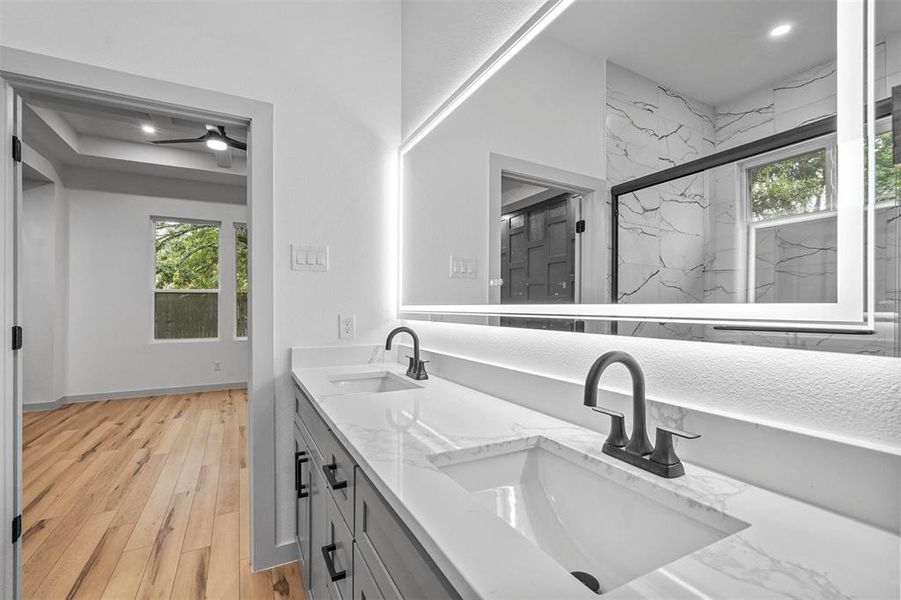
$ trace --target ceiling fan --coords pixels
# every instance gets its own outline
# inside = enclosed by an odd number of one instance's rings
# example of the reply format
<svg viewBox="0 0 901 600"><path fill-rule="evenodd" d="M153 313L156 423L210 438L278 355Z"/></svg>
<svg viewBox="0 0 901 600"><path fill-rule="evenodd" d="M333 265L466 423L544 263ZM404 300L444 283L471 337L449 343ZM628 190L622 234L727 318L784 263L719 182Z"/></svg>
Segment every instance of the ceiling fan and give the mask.
<svg viewBox="0 0 901 600"><path fill-rule="evenodd" d="M207 132L203 135L197 138L165 140L153 140L152 143L157 144L176 144L205 142L210 149L218 151L223 151L230 147L241 150L246 151L247 147L246 143L230 138L227 134L224 126L217 126L207 125Z"/></svg>

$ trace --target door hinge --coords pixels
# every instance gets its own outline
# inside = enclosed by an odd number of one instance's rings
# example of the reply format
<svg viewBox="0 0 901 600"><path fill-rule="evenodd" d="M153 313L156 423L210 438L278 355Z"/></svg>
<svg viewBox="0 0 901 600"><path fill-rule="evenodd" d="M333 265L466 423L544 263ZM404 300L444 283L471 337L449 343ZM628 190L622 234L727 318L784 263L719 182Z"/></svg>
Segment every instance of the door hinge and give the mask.
<svg viewBox="0 0 901 600"><path fill-rule="evenodd" d="M12 523L12 532L11 539L12 543L16 543L21 537L22 521L22 515L20 514L13 518Z"/></svg>
<svg viewBox="0 0 901 600"><path fill-rule="evenodd" d="M20 139L16 136L12 136L12 157L15 162L22 162L22 147Z"/></svg>
<svg viewBox="0 0 901 600"><path fill-rule="evenodd" d="M576 233L581 233L585 231L586 225L586 224L585 220L580 220L575 223L576 230L575 228Z"/></svg>
<svg viewBox="0 0 901 600"><path fill-rule="evenodd" d="M23 330L21 326L12 326L12 336L11 349L15 351L21 349L23 344Z"/></svg>

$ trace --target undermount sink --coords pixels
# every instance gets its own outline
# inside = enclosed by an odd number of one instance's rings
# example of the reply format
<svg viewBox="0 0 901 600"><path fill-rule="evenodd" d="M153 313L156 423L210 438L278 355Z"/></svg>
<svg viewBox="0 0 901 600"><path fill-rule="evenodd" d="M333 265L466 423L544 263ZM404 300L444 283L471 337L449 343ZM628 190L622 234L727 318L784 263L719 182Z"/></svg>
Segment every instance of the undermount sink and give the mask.
<svg viewBox="0 0 901 600"><path fill-rule="evenodd" d="M470 492L486 507L570 572L588 573L599 582L602 594L743 529L748 525L715 509L680 499L657 498L633 488L634 478L624 477L621 483L585 462L583 456L574 451L562 451L538 437L523 448L500 447L494 454L475 456L465 450L448 452L432 458L436 466Z"/></svg>
<svg viewBox="0 0 901 600"><path fill-rule="evenodd" d="M362 393L380 393L422 388L422 386L388 371L372 372L342 374L330 379L329 383L333 386L333 390L324 395L340 395Z"/></svg>

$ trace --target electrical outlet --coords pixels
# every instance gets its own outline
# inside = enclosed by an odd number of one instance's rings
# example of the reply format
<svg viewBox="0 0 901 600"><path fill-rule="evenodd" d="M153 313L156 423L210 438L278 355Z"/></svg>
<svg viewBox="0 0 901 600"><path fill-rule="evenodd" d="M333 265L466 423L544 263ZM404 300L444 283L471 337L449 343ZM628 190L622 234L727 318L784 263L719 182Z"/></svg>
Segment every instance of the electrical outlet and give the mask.
<svg viewBox="0 0 901 600"><path fill-rule="evenodd" d="M339 339L351 339L355 337L355 315L351 314L347 315L339 314Z"/></svg>
<svg viewBox="0 0 901 600"><path fill-rule="evenodd" d="M213 371L221 371L221 361L214 361L213 364Z"/></svg>

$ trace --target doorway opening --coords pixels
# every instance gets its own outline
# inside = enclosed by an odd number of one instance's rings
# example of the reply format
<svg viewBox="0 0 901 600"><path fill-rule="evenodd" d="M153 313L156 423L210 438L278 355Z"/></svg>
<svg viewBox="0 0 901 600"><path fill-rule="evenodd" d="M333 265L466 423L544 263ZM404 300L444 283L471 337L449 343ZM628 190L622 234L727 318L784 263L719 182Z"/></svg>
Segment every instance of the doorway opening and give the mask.
<svg viewBox="0 0 901 600"><path fill-rule="evenodd" d="M267 518L251 526L250 497L258 475L273 481L272 456L251 454L253 422L268 415L248 409L255 371L262 385L271 386L267 361L253 361L252 345L272 346L264 321L271 321L271 294L256 282L271 280L270 235L255 243L254 226L271 227L271 209L250 200L271 189L271 105L89 67L76 71L85 81L71 82L63 61L17 51L4 54L2 78L3 132L16 140L4 155L3 312L7 324L22 328L22 347L4 350L3 439L4 513L13 515L14 544L3 546L3 588L23 597L67 597L89 586L93 593L122 585L164 596L199 582L188 575L192 559L211 558L218 539L237 551L241 566L250 574L251 532L266 549L270 530L265 497L257 499ZM227 560L229 576L211 575L204 584L219 586L232 580L237 588L239 573ZM251 123L263 157L251 161ZM140 557L138 550L149 547L167 550ZM257 552L254 560L264 565L276 562ZM257 176L252 185L249 176L253 162Z"/></svg>
<svg viewBox="0 0 901 600"><path fill-rule="evenodd" d="M580 192L568 190L553 183L527 180L505 172L501 181L502 199L500 226L501 254L500 303L505 304L542 304L563 303L572 304L580 302L580 275L576 267L579 242L576 230L581 218L582 196ZM571 330L577 326L575 321L568 320L519 317L502 317L502 326Z"/></svg>

